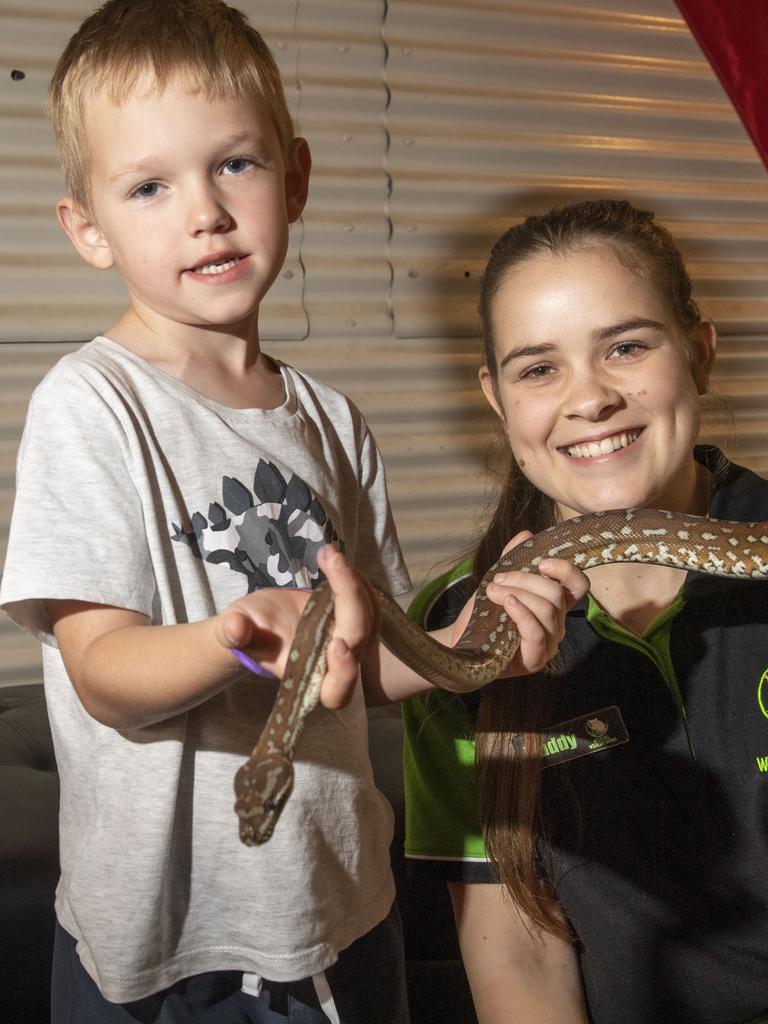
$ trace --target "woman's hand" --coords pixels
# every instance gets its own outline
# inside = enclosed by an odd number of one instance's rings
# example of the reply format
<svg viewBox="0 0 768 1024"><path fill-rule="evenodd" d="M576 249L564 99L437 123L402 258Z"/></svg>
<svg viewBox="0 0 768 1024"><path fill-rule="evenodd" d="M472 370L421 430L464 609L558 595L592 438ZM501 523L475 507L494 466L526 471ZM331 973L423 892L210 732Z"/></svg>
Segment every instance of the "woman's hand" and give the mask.
<svg viewBox="0 0 768 1024"><path fill-rule="evenodd" d="M345 556L329 545L319 551L318 562L334 595L335 626L328 650L328 667L322 683L320 701L326 708L335 709L345 706L352 698L359 673L360 663L376 640L378 631L378 606L368 583L361 573L351 567ZM267 588L238 599L220 616L216 628L216 637L223 647L239 649L269 673L282 678L299 620L309 598L309 592L290 588Z"/></svg>
<svg viewBox="0 0 768 1024"><path fill-rule="evenodd" d="M487 596L493 603L502 606L516 626L520 637L519 647L505 674L509 676L532 674L542 669L554 656L565 633L565 617L572 605L584 596L589 587L589 581L582 571L566 560L553 558L544 560L539 564L537 573L514 571L499 574L487 588ZM474 602L474 596L464 608L453 626L451 640L454 645L466 627ZM532 536L529 531L523 531L515 536L504 548L504 554Z"/></svg>

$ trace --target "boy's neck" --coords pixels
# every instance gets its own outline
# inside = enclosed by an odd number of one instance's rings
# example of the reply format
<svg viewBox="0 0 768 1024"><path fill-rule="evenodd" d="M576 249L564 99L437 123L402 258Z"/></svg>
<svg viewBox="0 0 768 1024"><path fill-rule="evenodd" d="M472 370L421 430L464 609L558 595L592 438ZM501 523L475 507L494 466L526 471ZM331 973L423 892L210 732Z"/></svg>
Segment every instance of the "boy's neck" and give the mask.
<svg viewBox="0 0 768 1024"><path fill-rule="evenodd" d="M270 409L279 407L285 399L282 377L271 360L261 351L257 328L253 325L243 325L232 330L216 329L178 324L159 330L139 317L130 309L105 335L163 372L219 404L237 409L252 408Z"/></svg>

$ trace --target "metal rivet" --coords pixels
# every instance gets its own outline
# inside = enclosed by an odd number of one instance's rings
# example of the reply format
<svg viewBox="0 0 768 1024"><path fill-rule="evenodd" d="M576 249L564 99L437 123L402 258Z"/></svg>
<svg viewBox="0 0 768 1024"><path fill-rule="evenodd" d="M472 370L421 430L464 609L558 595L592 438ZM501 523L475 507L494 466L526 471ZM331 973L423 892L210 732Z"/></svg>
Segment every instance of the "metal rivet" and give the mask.
<svg viewBox="0 0 768 1024"><path fill-rule="evenodd" d="M13 81L19 81L23 80L26 76L24 71L18 69L14 69L10 72L10 76Z"/></svg>
<svg viewBox="0 0 768 1024"><path fill-rule="evenodd" d="M412 279L414 279L418 277L418 271L414 269L409 269L408 272L408 277Z"/></svg>
<svg viewBox="0 0 768 1024"><path fill-rule="evenodd" d="M285 270L283 273L283 277L286 279L291 279L294 275L292 270Z"/></svg>

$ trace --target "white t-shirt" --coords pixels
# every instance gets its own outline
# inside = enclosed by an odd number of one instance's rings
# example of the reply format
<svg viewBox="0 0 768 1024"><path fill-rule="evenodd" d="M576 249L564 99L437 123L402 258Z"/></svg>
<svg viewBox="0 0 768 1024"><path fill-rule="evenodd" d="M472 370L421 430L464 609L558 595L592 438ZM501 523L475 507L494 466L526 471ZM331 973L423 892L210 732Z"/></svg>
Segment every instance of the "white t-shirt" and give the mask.
<svg viewBox="0 0 768 1024"><path fill-rule="evenodd" d="M310 586L317 580L316 552L325 539L334 539L377 585L396 593L409 586L390 512L381 457L360 412L342 394L280 363L286 399L276 410L226 408L200 395L109 339L98 338L56 364L33 394L19 456L17 490L0 601L11 617L43 640L45 687L61 781L61 876L55 905L60 922L77 940L81 960L107 998L118 1003L141 998L193 973L234 968L282 982L312 975L333 963L339 951L377 924L389 911L394 893L388 851L392 830L392 810L373 784L362 695L343 711L313 710L297 746L295 786L272 839L262 847L246 847L239 841L233 790L233 775L250 753L274 699L277 684L251 675L196 708L150 727L120 732L101 725L83 710L65 671L45 613L45 599L73 599L137 610L158 625L197 621L220 611L247 591L272 584Z"/></svg>

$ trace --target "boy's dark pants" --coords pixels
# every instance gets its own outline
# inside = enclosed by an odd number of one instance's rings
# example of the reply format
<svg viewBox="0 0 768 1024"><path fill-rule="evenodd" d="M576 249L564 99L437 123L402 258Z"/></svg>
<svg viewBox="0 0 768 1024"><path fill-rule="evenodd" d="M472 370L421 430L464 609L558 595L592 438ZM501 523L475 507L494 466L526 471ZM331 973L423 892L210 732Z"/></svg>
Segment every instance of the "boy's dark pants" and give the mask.
<svg viewBox="0 0 768 1024"><path fill-rule="evenodd" d="M260 996L255 997L242 992L243 973L235 971L212 972L184 979L167 989L141 1000L119 1005L105 1000L77 957L75 940L57 923L53 964L51 1024L235 1024L328 1024L329 1018L320 1008L312 979L289 983L265 982ZM341 953L337 962L324 972L341 1024L409 1024L404 976L404 956L401 924L398 909L394 905L387 918Z"/></svg>

